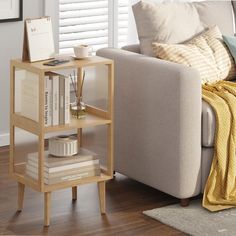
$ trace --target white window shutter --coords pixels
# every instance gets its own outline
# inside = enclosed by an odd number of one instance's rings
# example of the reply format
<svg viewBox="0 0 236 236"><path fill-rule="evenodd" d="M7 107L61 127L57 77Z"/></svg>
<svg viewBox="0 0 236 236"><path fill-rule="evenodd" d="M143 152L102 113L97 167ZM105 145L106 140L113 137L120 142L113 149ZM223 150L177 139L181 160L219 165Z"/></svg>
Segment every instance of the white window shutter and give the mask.
<svg viewBox="0 0 236 236"><path fill-rule="evenodd" d="M118 3L118 36L117 34L118 42L118 47L121 47L127 44L128 28L128 16L129 12L128 7L128 0L119 0Z"/></svg>
<svg viewBox="0 0 236 236"><path fill-rule="evenodd" d="M91 46L94 52L100 48L111 46L115 47L124 45L127 37L128 13L128 0L59 0L59 49L60 53L72 53L74 44L86 44ZM113 7L117 4L117 11L111 11L111 2ZM117 18L117 24L113 23Z"/></svg>

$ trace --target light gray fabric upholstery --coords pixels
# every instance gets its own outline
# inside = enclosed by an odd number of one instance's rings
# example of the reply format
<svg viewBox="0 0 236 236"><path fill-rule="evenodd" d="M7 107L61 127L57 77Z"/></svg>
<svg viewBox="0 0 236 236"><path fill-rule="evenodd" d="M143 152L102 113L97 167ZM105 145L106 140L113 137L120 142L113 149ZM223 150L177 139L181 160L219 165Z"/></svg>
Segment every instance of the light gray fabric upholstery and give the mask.
<svg viewBox="0 0 236 236"><path fill-rule="evenodd" d="M201 158L202 159L201 164L201 182L202 182L201 186L201 191L203 194L206 182L209 175L212 161L213 160L214 148L208 148L202 147L202 151Z"/></svg>
<svg viewBox="0 0 236 236"><path fill-rule="evenodd" d="M213 110L210 105L203 100L202 101L202 122L201 131L202 139L201 137L202 142L202 146L207 147L214 147L214 143L215 127L215 115ZM128 45L122 48L123 49L131 52L135 52L139 53L140 52L139 47L139 45Z"/></svg>
<svg viewBox="0 0 236 236"><path fill-rule="evenodd" d="M190 39L205 29L211 26L218 25L222 33L228 35L234 35L233 16L233 9L231 1L211 1L188 3L154 3L143 1L141 1L134 5L133 6L133 11L137 28L138 35L140 42L140 47L142 54L154 56L152 48L152 42L167 43L181 43Z"/></svg>
<svg viewBox="0 0 236 236"><path fill-rule="evenodd" d="M202 132L201 131L202 137L202 146L205 147L214 147L214 143L215 127L215 115L213 110L209 104L203 100L202 101L202 124L201 128ZM140 48L138 44L134 44L136 45L128 45L121 48L124 50L126 50L131 52L140 53Z"/></svg>
<svg viewBox="0 0 236 236"><path fill-rule="evenodd" d="M207 147L214 147L214 139L216 123L215 120L215 114L212 108L208 103L203 100L202 101L202 146Z"/></svg>
<svg viewBox="0 0 236 236"><path fill-rule="evenodd" d="M202 137L202 146L207 147L214 147L214 143L215 127L215 115L213 110L210 105L203 100L202 103L202 128L201 126L202 133L201 131ZM140 50L139 45L126 45L128 46L124 46L122 49L133 52L140 53Z"/></svg>
<svg viewBox="0 0 236 236"><path fill-rule="evenodd" d="M230 35L234 35L234 26L233 22L234 18L233 14L233 10L232 6L231 1L205 1L203 2L195 2L194 4L198 11L200 18L201 21L204 25L206 27L217 25L223 34Z"/></svg>
<svg viewBox="0 0 236 236"><path fill-rule="evenodd" d="M139 44L132 44L134 45L129 45L122 47L122 49L128 51L140 54L140 48Z"/></svg>
<svg viewBox="0 0 236 236"><path fill-rule="evenodd" d="M215 115L213 110L210 105L203 100L202 101L202 124L201 128L202 140L202 146L207 147L214 147L214 143L215 127ZM139 45L128 45L122 48L122 49L133 52L135 52L139 53L140 52L139 47Z"/></svg>
<svg viewBox="0 0 236 236"><path fill-rule="evenodd" d="M201 184L201 90L201 84L198 72L193 69L182 65L169 62L118 49L102 49L97 52L98 55L113 59L115 63L115 109L114 113L115 121L115 143L114 147L115 153L115 170L141 182L149 185L162 191L179 198L185 198L196 195L200 192Z"/></svg>
<svg viewBox="0 0 236 236"><path fill-rule="evenodd" d="M137 29L140 45L141 53L150 56L154 56L152 48L152 42L167 43L178 43L183 42L190 39L197 34L204 30L204 28L200 21L199 15L196 9L193 5L193 3L158 3L156 4L149 1L141 1L132 6Z"/></svg>

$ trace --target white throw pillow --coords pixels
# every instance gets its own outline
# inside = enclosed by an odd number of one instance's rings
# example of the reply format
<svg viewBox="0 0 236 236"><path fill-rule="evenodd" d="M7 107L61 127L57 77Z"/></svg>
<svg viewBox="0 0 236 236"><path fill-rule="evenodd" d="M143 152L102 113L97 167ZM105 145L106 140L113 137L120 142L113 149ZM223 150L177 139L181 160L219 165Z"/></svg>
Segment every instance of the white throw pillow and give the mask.
<svg viewBox="0 0 236 236"><path fill-rule="evenodd" d="M141 1L133 6L133 10L140 42L140 47L141 53L150 56L154 56L152 48L152 42L165 43L182 43L192 38L204 30L215 25L218 25L222 33L226 35L234 35L232 4L231 1L208 1L188 3L153 3L149 1Z"/></svg>
<svg viewBox="0 0 236 236"><path fill-rule="evenodd" d="M141 1L134 5L133 6L133 10L137 28L140 44L141 53L150 56L154 56L152 46L152 42L167 43L178 43L183 42L190 39L195 35L199 33L205 29L201 24L198 13L196 9L192 4L188 3L162 3L158 4L144 1Z"/></svg>

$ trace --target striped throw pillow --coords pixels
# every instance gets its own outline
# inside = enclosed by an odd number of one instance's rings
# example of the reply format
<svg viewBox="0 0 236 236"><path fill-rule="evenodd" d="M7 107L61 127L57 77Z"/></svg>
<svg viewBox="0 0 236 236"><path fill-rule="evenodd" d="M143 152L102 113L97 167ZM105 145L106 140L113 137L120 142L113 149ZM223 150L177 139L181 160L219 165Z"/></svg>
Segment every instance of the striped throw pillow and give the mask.
<svg viewBox="0 0 236 236"><path fill-rule="evenodd" d="M217 26L215 26L197 36L191 40L183 44L165 44L153 42L153 46L154 52L156 57L166 60L186 65L194 68L198 70L203 84L215 82L221 80L232 80L236 75L236 67L233 58L230 53L227 47L223 41L221 32Z"/></svg>

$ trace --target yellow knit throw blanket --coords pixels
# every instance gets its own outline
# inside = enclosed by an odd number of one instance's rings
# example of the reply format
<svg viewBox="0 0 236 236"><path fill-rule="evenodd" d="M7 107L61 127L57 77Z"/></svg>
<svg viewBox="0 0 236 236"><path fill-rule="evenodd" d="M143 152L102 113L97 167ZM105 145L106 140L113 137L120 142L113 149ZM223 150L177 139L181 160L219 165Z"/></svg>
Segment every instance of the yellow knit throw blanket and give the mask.
<svg viewBox="0 0 236 236"><path fill-rule="evenodd" d="M211 105L215 113L216 119L216 129L215 138L214 155L210 172L205 188L203 198L203 206L211 211L216 211L229 208L236 206L236 83L225 81L221 81L214 84L202 86L202 98Z"/></svg>

